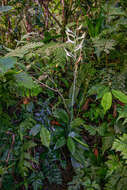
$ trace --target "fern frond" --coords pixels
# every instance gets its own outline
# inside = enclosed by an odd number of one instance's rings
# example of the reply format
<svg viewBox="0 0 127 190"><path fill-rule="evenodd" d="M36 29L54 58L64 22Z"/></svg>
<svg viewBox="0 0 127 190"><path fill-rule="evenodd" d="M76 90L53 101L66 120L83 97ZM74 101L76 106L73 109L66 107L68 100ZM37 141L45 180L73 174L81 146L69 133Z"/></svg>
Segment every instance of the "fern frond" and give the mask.
<svg viewBox="0 0 127 190"><path fill-rule="evenodd" d="M122 136L117 139L116 138L113 144L112 149L118 152L122 152L121 153L122 158L126 160L125 162L127 163L127 134L124 133Z"/></svg>
<svg viewBox="0 0 127 190"><path fill-rule="evenodd" d="M83 125L86 130L91 134L89 135L94 135L92 136L96 135L96 127L91 126L87 125Z"/></svg>
<svg viewBox="0 0 127 190"><path fill-rule="evenodd" d="M115 5L111 4L105 4L103 8L104 8L104 9L107 13L107 17L116 16L126 16L126 13L120 8L122 7L116 7Z"/></svg>
<svg viewBox="0 0 127 190"><path fill-rule="evenodd" d="M104 136L104 135L106 131L106 126L104 122L103 124L98 127L97 126L83 125L85 129L89 132L89 134L93 136L97 134L101 135L99 136Z"/></svg>
<svg viewBox="0 0 127 190"><path fill-rule="evenodd" d="M106 163L108 167L107 176L106 174L106 179L107 183L105 185L104 190L126 190L127 184L127 168L123 161L120 161L117 155L111 155L108 157L109 159Z"/></svg>
<svg viewBox="0 0 127 190"><path fill-rule="evenodd" d="M96 49L95 53L96 52L98 54L102 53L100 52L104 52L108 54L109 54L111 50L114 50L114 45L115 47L116 43L114 40L101 39L98 37L92 39L93 43L93 45Z"/></svg>
<svg viewBox="0 0 127 190"><path fill-rule="evenodd" d="M29 53L30 50L41 47L45 44L41 42L35 42L33 43L29 43L21 47L19 47L11 51L7 54L6 53L6 57L11 56L16 57L23 58L25 54Z"/></svg>
<svg viewBox="0 0 127 190"><path fill-rule="evenodd" d="M119 115L117 119L117 122L122 119L124 119L124 121L122 123L124 126L127 122L127 107L126 105L123 109L119 109L119 111L118 109Z"/></svg>

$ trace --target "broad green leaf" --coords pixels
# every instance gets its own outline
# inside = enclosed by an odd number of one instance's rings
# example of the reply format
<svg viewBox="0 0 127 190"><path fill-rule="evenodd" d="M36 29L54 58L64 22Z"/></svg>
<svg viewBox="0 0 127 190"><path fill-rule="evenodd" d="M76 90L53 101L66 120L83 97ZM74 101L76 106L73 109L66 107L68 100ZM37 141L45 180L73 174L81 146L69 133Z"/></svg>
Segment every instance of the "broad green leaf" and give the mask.
<svg viewBox="0 0 127 190"><path fill-rule="evenodd" d="M4 58L0 58L0 74L2 74L2 75L6 73L6 72L12 68L14 68L14 66L17 62L17 59L13 57L2 57Z"/></svg>
<svg viewBox="0 0 127 190"><path fill-rule="evenodd" d="M66 139L64 137L60 137L57 141L55 145L54 149L56 149L60 148L66 144Z"/></svg>
<svg viewBox="0 0 127 190"><path fill-rule="evenodd" d="M29 89L32 89L35 85L34 80L33 82L31 75L30 77L27 73L23 72L21 72L19 73L14 75L15 79L19 86L22 86Z"/></svg>
<svg viewBox="0 0 127 190"><path fill-rule="evenodd" d="M36 125L31 129L29 134L33 136L36 136L40 131L41 127L42 126L38 124Z"/></svg>
<svg viewBox="0 0 127 190"><path fill-rule="evenodd" d="M105 85L98 84L96 85L91 87L89 91L88 90L88 95L97 95L96 99L98 99L102 98L105 93L109 91L109 87L103 86Z"/></svg>
<svg viewBox="0 0 127 190"><path fill-rule="evenodd" d="M68 137L67 142L67 146L70 152L73 154L75 153L75 143L71 137Z"/></svg>
<svg viewBox="0 0 127 190"><path fill-rule="evenodd" d="M32 184L33 188L33 190L37 190L41 189L42 185L43 187L42 180L36 177L35 178ZM43 178L44 178L44 177L43 176Z"/></svg>
<svg viewBox="0 0 127 190"><path fill-rule="evenodd" d="M96 20L95 32L95 36L97 36L99 34L101 27L101 26L103 22L104 18L100 12L100 14L99 16Z"/></svg>
<svg viewBox="0 0 127 190"><path fill-rule="evenodd" d="M96 99L98 99L102 98L105 93L108 92L109 92L109 87L105 87L105 88L99 91L98 92Z"/></svg>
<svg viewBox="0 0 127 190"><path fill-rule="evenodd" d="M116 99L117 98L118 99L122 102L126 104L127 102L127 95L126 95L120 91L118 90L112 90L112 92Z"/></svg>
<svg viewBox="0 0 127 190"><path fill-rule="evenodd" d="M70 124L71 127L78 127L82 125L83 125L84 121L84 120L80 118L77 118L73 120Z"/></svg>
<svg viewBox="0 0 127 190"><path fill-rule="evenodd" d="M125 125L127 122L127 117L122 124Z"/></svg>
<svg viewBox="0 0 127 190"><path fill-rule="evenodd" d="M98 94L98 92L103 90L105 87L105 86L98 84L97 84L93 86L88 90L88 94L89 96L92 95Z"/></svg>
<svg viewBox="0 0 127 190"><path fill-rule="evenodd" d="M0 13L7 12L12 9L14 8L11 6L0 6Z"/></svg>
<svg viewBox="0 0 127 190"><path fill-rule="evenodd" d="M64 109L56 109L53 114L54 114L54 117L58 118L60 120L65 123L68 123L69 121L69 117L67 113Z"/></svg>
<svg viewBox="0 0 127 190"><path fill-rule="evenodd" d="M89 148L89 146L88 145L77 138L75 137L73 137L73 139L83 146L87 148Z"/></svg>
<svg viewBox="0 0 127 190"><path fill-rule="evenodd" d="M24 160L23 164L28 170L28 168L32 170L32 167L29 161L25 160Z"/></svg>
<svg viewBox="0 0 127 190"><path fill-rule="evenodd" d="M105 113L106 113L107 110L109 110L112 104L112 96L111 92L106 92L103 97L101 101L101 104L103 108Z"/></svg>
<svg viewBox="0 0 127 190"><path fill-rule="evenodd" d="M43 126L42 127L40 133L41 140L42 144L48 148L49 148L50 144L50 142L51 136L49 131Z"/></svg>
<svg viewBox="0 0 127 190"><path fill-rule="evenodd" d="M120 121L119 120L124 118L125 120L127 117L127 112L125 111L121 111L119 114L119 115L116 121Z"/></svg>
<svg viewBox="0 0 127 190"><path fill-rule="evenodd" d="M88 27L88 31L91 37L94 37L95 35L95 28L91 20L87 17L86 18L87 25Z"/></svg>
<svg viewBox="0 0 127 190"><path fill-rule="evenodd" d="M6 173L7 173L6 168L5 168L1 166L0 167L0 174L1 176Z"/></svg>

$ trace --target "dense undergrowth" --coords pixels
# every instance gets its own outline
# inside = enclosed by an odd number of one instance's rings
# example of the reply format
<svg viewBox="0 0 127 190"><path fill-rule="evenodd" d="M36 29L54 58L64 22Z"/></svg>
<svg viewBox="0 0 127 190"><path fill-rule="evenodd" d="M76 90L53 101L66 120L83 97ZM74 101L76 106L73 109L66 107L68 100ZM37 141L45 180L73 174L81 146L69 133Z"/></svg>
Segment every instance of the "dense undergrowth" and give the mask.
<svg viewBox="0 0 127 190"><path fill-rule="evenodd" d="M48 190L123 190L127 190L127 78L127 16L126 1L122 0L114 1L89 1L77 0L45 1L9 0L11 1L2 0L0 8L0 148L0 189L5 190Z"/></svg>

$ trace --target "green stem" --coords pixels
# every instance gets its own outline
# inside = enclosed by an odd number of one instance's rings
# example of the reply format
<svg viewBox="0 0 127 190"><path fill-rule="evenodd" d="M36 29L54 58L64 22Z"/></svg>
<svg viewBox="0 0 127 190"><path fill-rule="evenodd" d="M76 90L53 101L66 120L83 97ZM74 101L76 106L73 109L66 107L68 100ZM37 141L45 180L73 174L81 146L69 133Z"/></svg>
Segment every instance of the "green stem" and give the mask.
<svg viewBox="0 0 127 190"><path fill-rule="evenodd" d="M73 120L74 116L74 107L75 95L75 91L76 87L77 75L78 65L76 62L75 66L74 75L73 88L72 96L71 109L71 122Z"/></svg>

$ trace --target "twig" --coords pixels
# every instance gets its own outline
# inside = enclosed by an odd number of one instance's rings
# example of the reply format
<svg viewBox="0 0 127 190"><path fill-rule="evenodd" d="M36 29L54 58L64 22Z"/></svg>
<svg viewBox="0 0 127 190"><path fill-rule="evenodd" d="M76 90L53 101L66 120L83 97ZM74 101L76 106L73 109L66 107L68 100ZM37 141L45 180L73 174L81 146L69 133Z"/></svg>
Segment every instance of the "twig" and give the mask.
<svg viewBox="0 0 127 190"><path fill-rule="evenodd" d="M66 110L69 115L70 113L66 104L65 100L63 96L57 87L56 89L50 87L47 85L41 82L35 78L34 77L32 78L42 86L51 90L57 93L58 93L62 100ZM49 80L53 81L51 82L55 84L53 80L51 79Z"/></svg>
<svg viewBox="0 0 127 190"><path fill-rule="evenodd" d="M33 77L33 79L43 87L47 88L55 92L58 92L58 90L50 87L47 85L41 82L37 79Z"/></svg>
<svg viewBox="0 0 127 190"><path fill-rule="evenodd" d="M56 21L56 23L60 26L58 27L62 28L62 26L58 20L56 18L49 10L47 7L48 14ZM45 6L43 2L42 3L42 4L45 9Z"/></svg>
<svg viewBox="0 0 127 190"><path fill-rule="evenodd" d="M63 96L59 90L60 89L56 88L57 92L63 101L65 107L68 114L70 114L70 113L66 104L65 100ZM56 86L56 85L53 79L51 79L48 75L49 80Z"/></svg>

